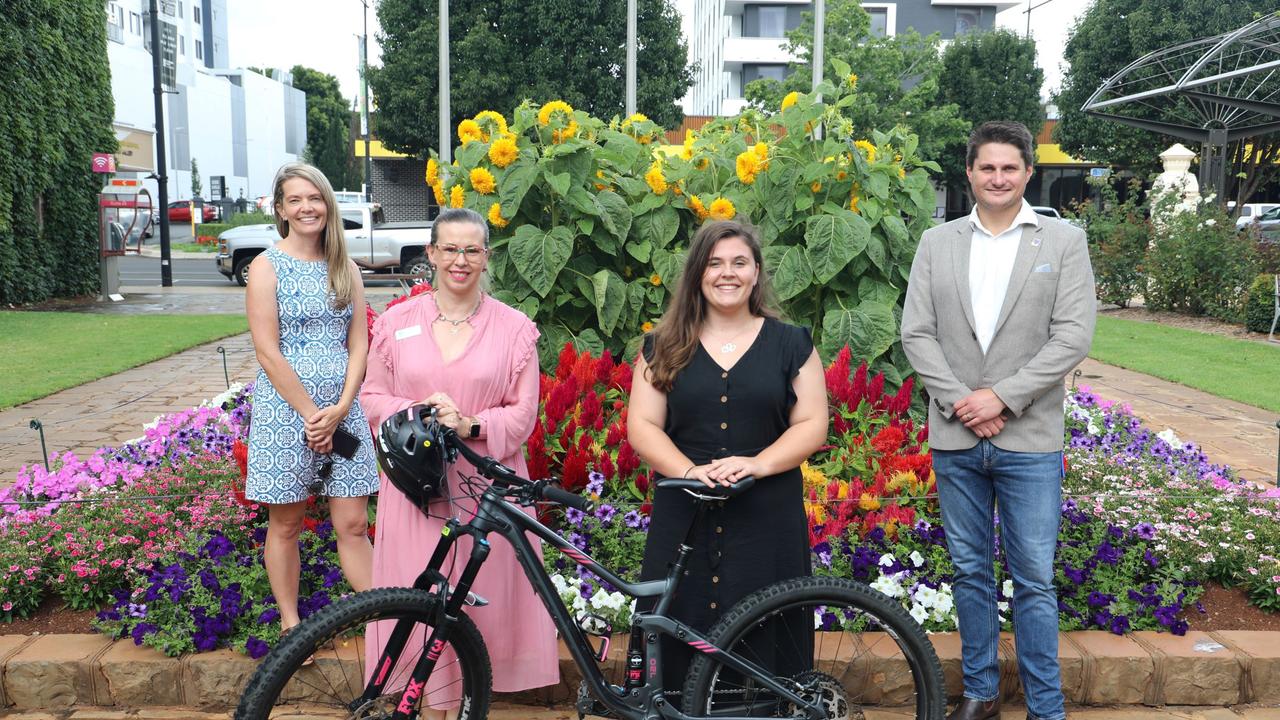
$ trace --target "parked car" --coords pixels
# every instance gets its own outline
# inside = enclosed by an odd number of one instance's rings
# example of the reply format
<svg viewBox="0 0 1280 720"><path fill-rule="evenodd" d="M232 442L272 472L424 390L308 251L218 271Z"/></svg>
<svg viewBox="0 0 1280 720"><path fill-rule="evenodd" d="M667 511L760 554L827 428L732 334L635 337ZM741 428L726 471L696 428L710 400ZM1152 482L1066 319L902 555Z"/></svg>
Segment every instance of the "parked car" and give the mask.
<svg viewBox="0 0 1280 720"><path fill-rule="evenodd" d="M1253 221L1242 224L1238 221L1236 228L1242 230L1252 228L1256 228L1263 240L1274 242L1280 238L1280 206L1276 206L1256 216Z"/></svg>
<svg viewBox="0 0 1280 720"><path fill-rule="evenodd" d="M168 204L168 217L171 222L190 222L192 218L191 201L175 201ZM201 222L213 222L218 219L219 213L216 205L197 200L194 205L201 209Z"/></svg>
<svg viewBox="0 0 1280 720"><path fill-rule="evenodd" d="M1031 206L1032 211L1039 215L1056 219L1078 227L1084 228L1083 224L1080 220L1073 218L1063 218L1056 208L1048 206Z"/></svg>
<svg viewBox="0 0 1280 720"><path fill-rule="evenodd" d="M150 212L143 212L135 223L134 216L137 211L132 208L120 208L117 217L125 232L132 238L140 234L144 238L151 238L158 223L158 210L153 208Z"/></svg>
<svg viewBox="0 0 1280 720"><path fill-rule="evenodd" d="M425 253L431 238L431 221L385 223L382 208L376 204L343 203L340 208L348 254L365 274L386 273L422 274L428 268ZM274 224L254 224L229 229L218 236L218 252L214 260L219 272L242 286L246 286L248 268L254 257L280 240Z"/></svg>
<svg viewBox="0 0 1280 720"><path fill-rule="evenodd" d="M1267 213L1277 208L1280 208L1280 203L1247 203L1242 206L1239 215L1236 220L1236 225L1237 229L1242 229L1253 223L1258 222ZM1228 202L1228 211L1233 210L1235 206L1235 202Z"/></svg>

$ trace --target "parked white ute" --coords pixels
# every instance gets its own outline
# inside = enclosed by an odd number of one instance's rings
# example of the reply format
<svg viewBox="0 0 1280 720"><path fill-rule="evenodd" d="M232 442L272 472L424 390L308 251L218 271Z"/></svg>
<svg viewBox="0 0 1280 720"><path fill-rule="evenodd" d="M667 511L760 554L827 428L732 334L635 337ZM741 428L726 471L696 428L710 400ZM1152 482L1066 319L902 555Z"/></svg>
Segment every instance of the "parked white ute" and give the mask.
<svg viewBox="0 0 1280 720"><path fill-rule="evenodd" d="M427 266L425 251L431 240L431 221L383 222L383 210L377 203L343 203L338 207L343 223L348 254L365 274L382 273L422 274ZM257 224L237 227L225 231L218 236L218 251L215 260L219 272L244 287L247 283L248 267L254 257L281 239L273 224Z"/></svg>

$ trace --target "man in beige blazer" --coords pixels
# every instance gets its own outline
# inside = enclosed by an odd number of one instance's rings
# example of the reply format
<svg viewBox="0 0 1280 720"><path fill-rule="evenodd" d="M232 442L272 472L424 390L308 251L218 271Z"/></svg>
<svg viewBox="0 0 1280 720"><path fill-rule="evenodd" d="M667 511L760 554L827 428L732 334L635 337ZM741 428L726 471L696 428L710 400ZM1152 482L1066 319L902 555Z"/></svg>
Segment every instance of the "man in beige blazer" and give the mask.
<svg viewBox="0 0 1280 720"><path fill-rule="evenodd" d="M1000 538L1014 583L1012 610L1020 674L1030 719L1065 719L1057 651L1058 610L1053 565L1061 508L1064 376L1087 355L1095 325L1095 288L1084 231L1063 222L1036 215L1022 197L1034 163L1032 137L1024 125L1008 122L987 122L972 131L965 162L976 205L971 215L925 231L912 266L902 320L903 348L929 395L929 437L948 546L955 568L953 591L962 642L964 698L948 720L976 720L999 717L998 618L994 560L995 504L999 506Z"/></svg>

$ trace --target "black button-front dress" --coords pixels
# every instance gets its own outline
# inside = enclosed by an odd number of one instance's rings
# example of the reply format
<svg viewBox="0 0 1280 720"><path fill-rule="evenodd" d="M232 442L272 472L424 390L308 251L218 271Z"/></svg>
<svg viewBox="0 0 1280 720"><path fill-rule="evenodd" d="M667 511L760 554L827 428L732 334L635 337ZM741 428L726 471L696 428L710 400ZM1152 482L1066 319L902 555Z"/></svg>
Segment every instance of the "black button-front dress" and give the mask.
<svg viewBox="0 0 1280 720"><path fill-rule="evenodd" d="M787 430L796 397L791 383L814 348L809 330L767 317L755 340L733 367L725 371L700 344L667 395L666 433L691 462L702 464L727 456L754 456L773 443ZM803 483L799 467L783 473L757 479L753 488L732 500L711 503L693 533L693 551L669 613L696 630L706 631L741 598L776 581L811 574L807 524L803 506ZM664 579L694 517L697 501L681 490L659 489L655 493L641 576L643 580ZM662 638L663 683L667 691L678 691L683 685L693 651L671 638ZM776 673L807 668L811 659L750 657L753 661L771 664ZM802 618L796 631L812 637L812 618ZM646 337L643 351L647 362L652 362L652 337Z"/></svg>

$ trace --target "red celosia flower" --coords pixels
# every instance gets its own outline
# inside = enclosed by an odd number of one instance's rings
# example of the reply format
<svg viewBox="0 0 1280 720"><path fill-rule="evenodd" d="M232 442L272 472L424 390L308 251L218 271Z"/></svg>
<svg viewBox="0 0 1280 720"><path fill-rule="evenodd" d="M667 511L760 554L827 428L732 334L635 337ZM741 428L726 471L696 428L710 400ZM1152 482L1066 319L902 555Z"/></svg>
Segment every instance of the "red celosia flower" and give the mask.
<svg viewBox="0 0 1280 720"><path fill-rule="evenodd" d="M901 446L906 436L901 429L892 425L890 425L881 429L872 440L872 446L883 455L890 455L896 452Z"/></svg>

